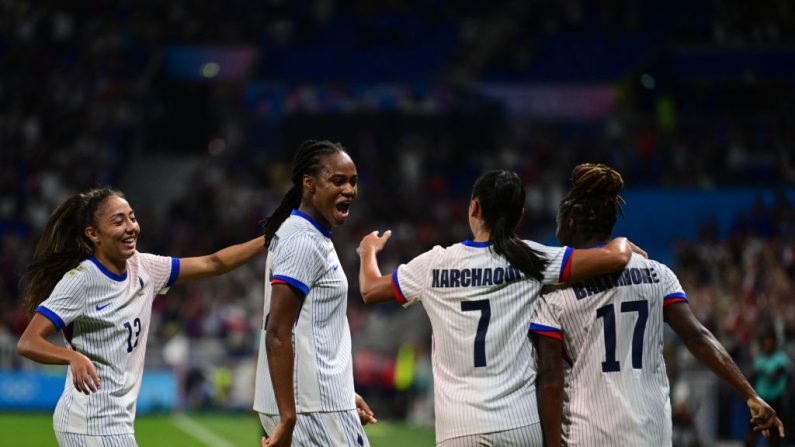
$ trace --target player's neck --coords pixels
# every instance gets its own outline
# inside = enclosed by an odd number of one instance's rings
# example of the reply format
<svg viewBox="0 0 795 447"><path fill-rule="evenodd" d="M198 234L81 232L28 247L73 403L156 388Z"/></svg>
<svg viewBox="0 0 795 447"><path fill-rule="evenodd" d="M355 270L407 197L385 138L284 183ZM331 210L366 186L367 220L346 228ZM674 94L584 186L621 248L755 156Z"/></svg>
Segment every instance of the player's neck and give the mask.
<svg viewBox="0 0 795 447"><path fill-rule="evenodd" d="M608 240L603 240L605 239L590 237L592 238L582 239L575 237L571 244L572 248L583 249L593 248L598 246L602 246L608 243Z"/></svg>
<svg viewBox="0 0 795 447"><path fill-rule="evenodd" d="M113 273L120 276L124 275L126 271L126 259L121 259L119 260L113 259L101 252L95 252L94 256L100 264Z"/></svg>
<svg viewBox="0 0 795 447"><path fill-rule="evenodd" d="M473 230L473 235L472 242L487 242L491 240L491 232L483 227Z"/></svg>

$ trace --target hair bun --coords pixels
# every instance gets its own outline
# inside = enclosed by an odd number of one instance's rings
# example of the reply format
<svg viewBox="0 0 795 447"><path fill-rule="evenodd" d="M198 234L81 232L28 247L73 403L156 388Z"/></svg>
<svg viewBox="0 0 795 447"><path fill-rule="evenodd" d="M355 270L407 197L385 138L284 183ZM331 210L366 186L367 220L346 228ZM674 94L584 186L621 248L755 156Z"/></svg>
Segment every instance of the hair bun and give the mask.
<svg viewBox="0 0 795 447"><path fill-rule="evenodd" d="M571 181L573 189L578 189L587 194L597 194L613 196L618 196L624 185L623 179L619 173L608 166L601 164L583 163L578 165L572 170Z"/></svg>

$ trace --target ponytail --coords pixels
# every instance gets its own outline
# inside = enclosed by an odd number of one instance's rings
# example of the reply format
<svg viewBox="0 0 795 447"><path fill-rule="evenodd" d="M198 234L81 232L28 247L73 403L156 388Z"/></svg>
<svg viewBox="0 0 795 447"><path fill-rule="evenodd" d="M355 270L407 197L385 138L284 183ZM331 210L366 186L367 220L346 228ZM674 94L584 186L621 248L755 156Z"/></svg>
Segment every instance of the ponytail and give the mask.
<svg viewBox="0 0 795 447"><path fill-rule="evenodd" d="M494 242L493 248L495 253L506 258L512 266L516 267L526 275L539 281L543 280L543 271L549 263L542 255L528 246L516 235L515 231L523 212L525 197L525 190L517 173L506 171L491 171L481 176L474 184L472 198L478 198L481 210L481 216L491 232L491 236Z"/></svg>
<svg viewBox="0 0 795 447"><path fill-rule="evenodd" d="M292 209L296 208L300 205L302 197L302 187L293 185L283 198L279 205L270 216L262 221L265 244L267 246L278 229L291 213Z"/></svg>
<svg viewBox="0 0 795 447"><path fill-rule="evenodd" d="M21 280L23 293L23 306L28 315L32 315L38 305L46 299L66 272L75 268L93 253L93 244L84 233L86 227L94 225L94 217L99 205L111 196L125 197L120 191L105 187L91 190L87 192L74 195L61 204L51 215L35 248L33 260L28 266Z"/></svg>
<svg viewBox="0 0 795 447"><path fill-rule="evenodd" d="M268 245L280 226L290 215L292 211L300 206L303 195L303 176L308 174L313 176L321 165L320 157L338 152L343 152L344 148L341 144L328 141L307 140L300 145L293 160L291 180L293 184L278 206L269 217L261 221L266 247Z"/></svg>

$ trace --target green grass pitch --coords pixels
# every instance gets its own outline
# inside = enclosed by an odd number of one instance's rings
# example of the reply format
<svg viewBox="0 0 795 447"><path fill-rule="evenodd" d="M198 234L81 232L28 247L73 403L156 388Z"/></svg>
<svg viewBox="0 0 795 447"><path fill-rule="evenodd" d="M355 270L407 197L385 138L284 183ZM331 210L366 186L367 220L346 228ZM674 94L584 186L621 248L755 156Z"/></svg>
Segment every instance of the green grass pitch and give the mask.
<svg viewBox="0 0 795 447"><path fill-rule="evenodd" d="M140 447L169 447L190 446L231 447L248 447L259 446L259 439L262 433L258 419L254 415L241 413L237 414L204 414L141 416L136 419L136 436ZM52 415L39 413L0 413L0 433L3 433L1 445L19 447L40 447L57 446L52 428ZM433 429L408 426L397 422L380 421L375 425L367 425L366 430L372 447L400 447L404 446L419 447L434 445Z"/></svg>

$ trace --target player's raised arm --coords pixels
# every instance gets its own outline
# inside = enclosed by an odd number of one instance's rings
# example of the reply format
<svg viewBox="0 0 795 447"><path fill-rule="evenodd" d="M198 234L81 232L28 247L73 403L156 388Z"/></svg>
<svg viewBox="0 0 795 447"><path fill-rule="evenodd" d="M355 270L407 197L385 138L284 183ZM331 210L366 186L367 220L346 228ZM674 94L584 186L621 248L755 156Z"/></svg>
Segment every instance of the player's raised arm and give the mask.
<svg viewBox="0 0 795 447"><path fill-rule="evenodd" d="M396 298L392 289L392 280L390 275L382 275L378 265L377 255L384 247L391 234L391 230L386 230L381 237L378 235L378 231L374 231L365 236L361 241L357 249L357 253L360 258L359 284L360 292L365 303L370 304L386 302L393 300Z"/></svg>
<svg viewBox="0 0 795 447"><path fill-rule="evenodd" d="M258 236L250 241L230 246L209 255L189 258L182 258L180 261L180 269L176 284L183 283L207 277L219 275L226 273L250 261L256 256L265 252L264 240L262 236Z"/></svg>
<svg viewBox="0 0 795 447"><path fill-rule="evenodd" d="M689 351L698 359L729 384L745 399L751 413L751 422L754 426L754 431L762 431L766 437L770 429L777 429L780 436L784 437L784 430L783 425L776 413L756 392L725 349L709 330L702 325L695 317L686 301L670 303L664 309L664 319L682 339Z"/></svg>

